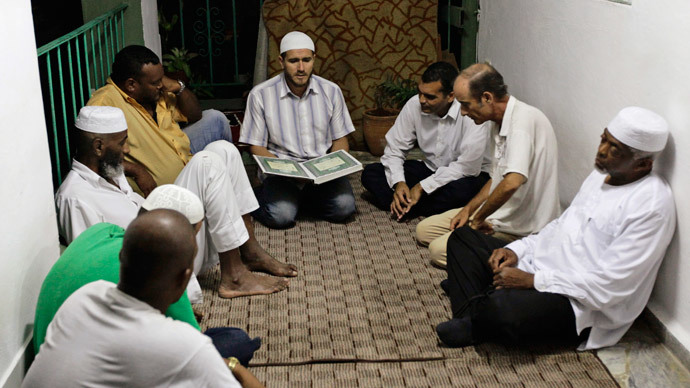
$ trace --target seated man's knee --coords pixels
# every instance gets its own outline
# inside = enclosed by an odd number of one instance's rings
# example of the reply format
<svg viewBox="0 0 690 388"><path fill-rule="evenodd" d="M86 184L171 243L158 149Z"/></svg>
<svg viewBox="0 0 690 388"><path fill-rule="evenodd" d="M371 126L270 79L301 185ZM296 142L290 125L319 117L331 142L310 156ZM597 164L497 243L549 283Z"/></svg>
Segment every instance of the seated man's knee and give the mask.
<svg viewBox="0 0 690 388"><path fill-rule="evenodd" d="M434 216L431 217L428 217L418 223L416 227L415 234L416 239L418 243L424 246L428 246L434 240L440 236L431 232L435 223Z"/></svg>
<svg viewBox="0 0 690 388"><path fill-rule="evenodd" d="M210 143L203 149L212 152L222 157L224 161L231 164L242 163L242 158L240 153L236 146L229 142L224 140L220 140Z"/></svg>
<svg viewBox="0 0 690 388"><path fill-rule="evenodd" d="M229 122L226 116L221 112L217 110L213 109L208 109L203 111L202 112L202 119L207 125L215 127L218 131L218 133L222 132L226 126L229 126Z"/></svg>
<svg viewBox="0 0 690 388"><path fill-rule="evenodd" d="M211 169L221 171L225 168L222 160L220 156L215 153L205 150L203 150L193 155L193 156L190 160L185 167L185 169L195 170L202 169L210 170Z"/></svg>
<svg viewBox="0 0 690 388"><path fill-rule="evenodd" d="M377 180L381 179L383 173L385 180L385 175L383 167L381 163L374 163L366 166L363 171L361 177L361 181L364 188L371 191L372 184Z"/></svg>
<svg viewBox="0 0 690 388"><path fill-rule="evenodd" d="M216 120L220 122L224 122L227 121L227 117L221 112L217 110L213 109L207 109L202 112L202 116L207 119L209 119Z"/></svg>
<svg viewBox="0 0 690 388"><path fill-rule="evenodd" d="M428 244L428 247L430 255L430 260L437 262L446 262L447 252L447 238L440 237L435 239Z"/></svg>
<svg viewBox="0 0 690 388"><path fill-rule="evenodd" d="M353 214L356 210L355 205L355 200L353 195L349 193L343 193L338 195L331 199L329 206L329 210L325 213L324 218L330 221L336 222L340 222L345 220Z"/></svg>
<svg viewBox="0 0 690 388"><path fill-rule="evenodd" d="M292 203L284 201L279 201L268 204L266 204L264 209L258 209L263 213L263 217L256 217L268 227L276 229L282 229L294 226L298 210L298 208Z"/></svg>

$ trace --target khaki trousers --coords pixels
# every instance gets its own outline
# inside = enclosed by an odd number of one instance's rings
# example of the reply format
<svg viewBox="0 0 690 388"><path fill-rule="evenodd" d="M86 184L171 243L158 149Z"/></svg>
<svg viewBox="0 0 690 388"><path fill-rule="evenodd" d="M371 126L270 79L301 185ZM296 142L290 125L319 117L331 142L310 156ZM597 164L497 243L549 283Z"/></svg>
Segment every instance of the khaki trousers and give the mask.
<svg viewBox="0 0 690 388"><path fill-rule="evenodd" d="M430 260L435 264L445 267L447 261L446 257L447 245L448 239L452 232L450 228L450 223L452 219L462 208L457 208L426 218L417 225L416 230L416 239L421 245L428 246L430 254ZM496 232L491 236L507 242L511 242L521 238L521 236L500 232Z"/></svg>

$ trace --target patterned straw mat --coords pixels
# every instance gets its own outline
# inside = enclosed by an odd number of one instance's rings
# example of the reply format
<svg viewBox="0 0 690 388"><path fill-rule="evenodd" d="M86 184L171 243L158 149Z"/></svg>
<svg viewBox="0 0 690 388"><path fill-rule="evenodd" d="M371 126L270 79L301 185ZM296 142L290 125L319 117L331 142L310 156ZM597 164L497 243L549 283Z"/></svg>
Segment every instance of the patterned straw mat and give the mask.
<svg viewBox="0 0 690 388"><path fill-rule="evenodd" d="M220 278L219 268L199 278L205 295L201 311L205 314L202 327L233 326L243 328L253 337L259 335L264 343L251 362L251 371L270 387L412 386L417 387L465 386L566 387L618 387L597 356L590 352L578 352L565 348L541 348L519 349L490 344L460 349L440 347L433 327L450 317L448 300L438 285L446 273L428 265L427 249L417 246L413 238L417 220L399 224L364 200L358 173L350 177L357 200L358 214L348 224L334 224L307 218L300 219L294 228L287 230L270 230L257 223L255 232L258 240L270 253L299 267L300 275L292 280L288 290L276 294L224 300L214 293Z"/></svg>

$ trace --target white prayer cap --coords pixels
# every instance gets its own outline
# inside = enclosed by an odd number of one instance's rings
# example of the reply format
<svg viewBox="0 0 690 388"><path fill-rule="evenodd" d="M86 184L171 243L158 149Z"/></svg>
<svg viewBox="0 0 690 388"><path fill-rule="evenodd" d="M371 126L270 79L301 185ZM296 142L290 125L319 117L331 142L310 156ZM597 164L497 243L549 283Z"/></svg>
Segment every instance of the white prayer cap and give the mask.
<svg viewBox="0 0 690 388"><path fill-rule="evenodd" d="M188 219L191 224L195 224L201 221L204 217L204 210L202 202L194 193L187 189L173 184L166 184L157 187L151 192L142 205L142 208L150 211L157 209L168 209L175 210L181 213Z"/></svg>
<svg viewBox="0 0 690 388"><path fill-rule="evenodd" d="M286 34L282 39L280 45L280 55L290 50L297 49L308 49L315 52L315 47L313 41L309 36L304 33L297 31L293 31Z"/></svg>
<svg viewBox="0 0 690 388"><path fill-rule="evenodd" d="M624 144L635 149L646 152L657 152L663 150L666 144L669 132L667 122L659 115L649 110L638 107L626 107L619 112L608 125L607 129L611 135Z"/></svg>
<svg viewBox="0 0 690 388"><path fill-rule="evenodd" d="M127 130L127 123L124 115L121 109L108 106L86 106L81 108L78 116L75 122L75 126L83 131L100 134L108 134L121 132Z"/></svg>

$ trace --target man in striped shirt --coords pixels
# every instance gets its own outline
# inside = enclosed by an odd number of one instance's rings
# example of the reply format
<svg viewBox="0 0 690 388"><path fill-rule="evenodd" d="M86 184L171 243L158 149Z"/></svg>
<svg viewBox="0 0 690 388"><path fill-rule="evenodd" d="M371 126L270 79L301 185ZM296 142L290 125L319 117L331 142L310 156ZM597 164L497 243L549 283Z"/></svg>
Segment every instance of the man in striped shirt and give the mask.
<svg viewBox="0 0 690 388"><path fill-rule="evenodd" d="M312 74L315 55L314 42L304 33L294 31L285 35L281 41L279 61L284 72L252 88L248 98L246 113L239 141L248 144L253 155L290 159L300 162L322 156L329 152L349 149L347 135L355 130L342 93L336 84ZM270 176L255 190L261 207L251 214L259 221L270 228L289 228L293 226L300 206L314 215L332 222L342 222L355 212L354 194L346 176L318 185L284 177Z"/></svg>

